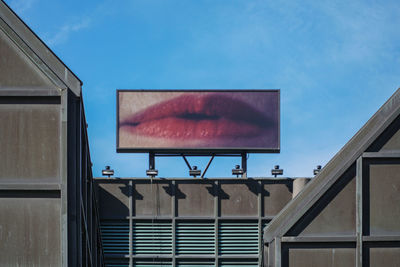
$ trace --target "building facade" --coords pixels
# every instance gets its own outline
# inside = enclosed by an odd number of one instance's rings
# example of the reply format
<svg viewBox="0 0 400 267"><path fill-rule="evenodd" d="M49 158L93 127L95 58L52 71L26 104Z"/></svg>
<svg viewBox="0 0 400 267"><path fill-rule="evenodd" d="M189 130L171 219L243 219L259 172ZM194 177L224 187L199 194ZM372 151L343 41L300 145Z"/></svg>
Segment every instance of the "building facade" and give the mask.
<svg viewBox="0 0 400 267"><path fill-rule="evenodd" d="M293 179L279 178L212 178L204 179L182 178L169 179L155 178L123 178L119 179L97 178L96 183L101 225L104 254L106 266L220 266L261 266L263 261L262 230L292 198Z"/></svg>
<svg viewBox="0 0 400 267"><path fill-rule="evenodd" d="M4 2L0 1L0 166L1 170L0 175L0 266L103 266L103 260L97 206L95 200L86 124L81 93L81 82L18 17Z"/></svg>
<svg viewBox="0 0 400 267"><path fill-rule="evenodd" d="M220 266L229 267L248 266L293 267L400 266L400 91L398 90L366 124L310 182L300 191L305 179L273 178L171 178L93 178L84 108L81 91L82 83L77 77L4 2L0 1L0 256L0 266L139 266L143 267L170 266Z"/></svg>
<svg viewBox="0 0 400 267"><path fill-rule="evenodd" d="M282 267L293 266L299 267L314 266L330 266L334 267L355 266L400 266L400 122L400 88L394 94L303 190L296 198L292 200L266 228L264 238L267 254L265 261L266 266Z"/></svg>

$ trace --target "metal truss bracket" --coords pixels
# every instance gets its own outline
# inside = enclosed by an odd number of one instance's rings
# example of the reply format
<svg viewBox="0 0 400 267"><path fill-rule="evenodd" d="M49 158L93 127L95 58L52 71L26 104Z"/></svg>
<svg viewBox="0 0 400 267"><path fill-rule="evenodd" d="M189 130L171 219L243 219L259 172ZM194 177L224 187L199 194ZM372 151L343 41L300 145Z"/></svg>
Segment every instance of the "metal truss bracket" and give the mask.
<svg viewBox="0 0 400 267"><path fill-rule="evenodd" d="M245 152L238 154L222 154L212 153L209 155L197 155L181 153L179 154L157 154L153 152L149 152L149 171L153 170L154 171L158 173L156 169L155 168L155 159L157 156L160 157L182 157L186 164L190 172L196 171L195 170L191 165L188 160L187 157L198 156L211 156L203 172L198 174L199 175L191 175L195 177L200 175L200 178L205 178L205 175L215 157L219 156L222 157L233 156L237 157L237 156L241 157L241 165L243 172L242 178L247 178L247 153Z"/></svg>

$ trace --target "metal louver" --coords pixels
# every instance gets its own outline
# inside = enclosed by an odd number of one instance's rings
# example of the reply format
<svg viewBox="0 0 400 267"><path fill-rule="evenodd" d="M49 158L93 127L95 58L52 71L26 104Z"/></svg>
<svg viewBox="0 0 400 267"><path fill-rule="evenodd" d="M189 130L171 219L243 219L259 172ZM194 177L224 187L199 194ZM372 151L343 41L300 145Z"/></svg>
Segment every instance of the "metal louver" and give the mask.
<svg viewBox="0 0 400 267"><path fill-rule="evenodd" d="M243 260L232 260L228 259L226 260L221 260L219 267L254 267L258 267L258 261L257 259Z"/></svg>
<svg viewBox="0 0 400 267"><path fill-rule="evenodd" d="M167 221L134 221L133 224L133 240L132 249L134 255L141 254L172 254L172 226L171 222Z"/></svg>
<svg viewBox="0 0 400 267"><path fill-rule="evenodd" d="M219 260L219 266L230 267L247 267L258 266L258 259L262 237L262 230L269 221L263 219L260 232L258 220L219 220L217 229L214 220L186 220L175 221L175 254L185 258L178 258L175 266L186 267L210 267L215 265L216 241L218 245L218 255L225 257ZM173 254L173 225L172 220L145 220L132 220L132 256L137 258L133 262L133 266L151 267L164 266L172 266L171 258ZM121 258L129 256L129 220L120 220L118 221L103 221L101 225L102 241L106 259L106 266L113 267L129 266L128 262ZM246 255L252 257L245 260ZM164 257L160 260L159 256Z"/></svg>
<svg viewBox="0 0 400 267"><path fill-rule="evenodd" d="M178 222L176 226L176 246L177 254L215 254L215 226L213 222Z"/></svg>
<svg viewBox="0 0 400 267"><path fill-rule="evenodd" d="M121 221L115 222L103 221L101 224L101 233L104 252L106 254L129 254L129 221ZM118 266L120 265L108 265L111 266ZM121 265L122 267L126 265Z"/></svg>
<svg viewBox="0 0 400 267"><path fill-rule="evenodd" d="M214 261L212 260L201 260L197 259L195 260L181 260L177 262L177 267L214 267L215 265Z"/></svg>
<svg viewBox="0 0 400 267"><path fill-rule="evenodd" d="M257 255L259 252L258 236L259 236L258 226L258 222L237 222L227 221L225 222L220 222L218 230L218 234L219 254L222 255L245 255L252 254Z"/></svg>
<svg viewBox="0 0 400 267"><path fill-rule="evenodd" d="M133 262L133 266L138 267L171 267L172 265L172 263L170 261L166 260L167 261L162 261L155 259L154 260L150 259L138 259Z"/></svg>
<svg viewBox="0 0 400 267"><path fill-rule="evenodd" d="M105 266L108 267L129 267L129 261L128 259L122 260L124 259L107 259L105 262Z"/></svg>

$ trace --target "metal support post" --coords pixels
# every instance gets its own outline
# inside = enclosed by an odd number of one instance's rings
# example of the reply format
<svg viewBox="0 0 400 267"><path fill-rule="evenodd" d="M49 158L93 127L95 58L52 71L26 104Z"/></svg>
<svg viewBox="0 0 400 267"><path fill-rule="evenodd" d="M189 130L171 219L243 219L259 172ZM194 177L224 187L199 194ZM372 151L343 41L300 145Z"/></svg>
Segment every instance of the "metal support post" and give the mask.
<svg viewBox="0 0 400 267"><path fill-rule="evenodd" d="M241 163L243 171L243 176L241 177L246 178L247 178L247 153L241 153L242 161L242 165Z"/></svg>
<svg viewBox="0 0 400 267"><path fill-rule="evenodd" d="M208 163L201 176L201 178L205 178L204 177L207 171L215 156L214 154L213 154Z"/></svg>
<svg viewBox="0 0 400 267"><path fill-rule="evenodd" d="M149 155L149 169L151 170L155 169L155 156L153 152L150 152Z"/></svg>

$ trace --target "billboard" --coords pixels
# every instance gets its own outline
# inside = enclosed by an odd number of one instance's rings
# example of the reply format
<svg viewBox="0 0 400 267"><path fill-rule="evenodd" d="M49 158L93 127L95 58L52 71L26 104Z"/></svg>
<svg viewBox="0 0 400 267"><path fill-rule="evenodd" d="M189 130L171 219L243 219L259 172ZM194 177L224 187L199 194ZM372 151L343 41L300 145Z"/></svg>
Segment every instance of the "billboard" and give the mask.
<svg viewBox="0 0 400 267"><path fill-rule="evenodd" d="M117 90L117 152L148 152L169 153L173 152L212 153L219 152L224 153L247 152L279 152L280 146L280 90Z"/></svg>

